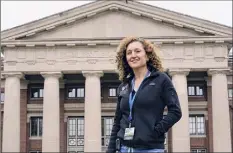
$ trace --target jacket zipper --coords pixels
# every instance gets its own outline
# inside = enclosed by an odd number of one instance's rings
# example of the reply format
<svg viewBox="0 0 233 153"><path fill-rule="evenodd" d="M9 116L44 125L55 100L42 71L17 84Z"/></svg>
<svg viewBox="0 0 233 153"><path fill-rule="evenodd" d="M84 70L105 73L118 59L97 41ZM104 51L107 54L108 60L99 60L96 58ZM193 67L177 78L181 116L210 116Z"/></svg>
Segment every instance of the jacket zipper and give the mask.
<svg viewBox="0 0 233 153"><path fill-rule="evenodd" d="M151 76L146 77L142 82L136 94L133 105L132 106L132 118L131 125L135 125L133 124L134 118L134 108L133 110L137 97L138 97L138 93L144 85L147 80L153 78L157 76L149 75ZM132 91L133 90L131 84L130 85L130 91Z"/></svg>
<svg viewBox="0 0 233 153"><path fill-rule="evenodd" d="M152 76L148 76L150 77L145 78L142 82L138 90L135 94L136 94L133 105L132 106L132 118L131 125L134 125L132 124L134 120L134 108L133 110L134 106L134 105L138 96L138 94L142 87L145 83L146 80L147 82L147 78L148 79ZM131 92L133 90L131 85Z"/></svg>

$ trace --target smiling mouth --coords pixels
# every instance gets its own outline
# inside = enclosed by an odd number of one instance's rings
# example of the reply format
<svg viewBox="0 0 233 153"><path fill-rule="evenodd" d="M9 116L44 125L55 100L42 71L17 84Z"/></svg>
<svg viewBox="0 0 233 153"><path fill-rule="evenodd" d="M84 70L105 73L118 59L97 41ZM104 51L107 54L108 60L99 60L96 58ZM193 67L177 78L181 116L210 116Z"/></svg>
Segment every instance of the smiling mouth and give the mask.
<svg viewBox="0 0 233 153"><path fill-rule="evenodd" d="M131 60L132 63L138 62L140 60Z"/></svg>

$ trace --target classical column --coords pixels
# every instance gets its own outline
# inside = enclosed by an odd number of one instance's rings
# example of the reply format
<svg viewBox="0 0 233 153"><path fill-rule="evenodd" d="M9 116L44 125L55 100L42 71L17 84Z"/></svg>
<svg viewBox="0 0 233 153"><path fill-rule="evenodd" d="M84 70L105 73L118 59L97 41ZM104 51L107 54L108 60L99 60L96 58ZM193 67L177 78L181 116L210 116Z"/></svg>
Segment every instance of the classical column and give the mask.
<svg viewBox="0 0 233 153"><path fill-rule="evenodd" d="M187 84L187 80L186 76L188 75L190 70L188 69L172 69L171 71L170 69L170 74L172 77L172 81L177 92L181 107L182 113L182 117L172 128L172 151L175 152L190 152L190 143L189 124L189 112L188 101Z"/></svg>
<svg viewBox="0 0 233 153"><path fill-rule="evenodd" d="M84 148L84 152L101 152L101 103L101 88L100 77L104 75L102 71L84 71L83 74L86 78L85 83L85 114L84 112L85 119Z"/></svg>
<svg viewBox="0 0 233 153"><path fill-rule="evenodd" d="M59 93L59 79L62 75L61 72L42 72L41 75L45 78L44 85L44 89L43 108L43 125L42 144L42 152L59 152L60 150L60 112Z"/></svg>
<svg viewBox="0 0 233 153"><path fill-rule="evenodd" d="M4 110L3 129L3 141L2 152L20 152L20 78L24 77L23 76L22 73L18 72L5 72L7 73L3 73L3 75L6 79L5 84L5 93Z"/></svg>
<svg viewBox="0 0 233 153"><path fill-rule="evenodd" d="M228 93L227 82L227 78L226 74L229 72L228 69L210 69L208 72L209 75L212 76L212 106L213 126L213 152L232 152L231 147L231 138L230 123L229 108Z"/></svg>

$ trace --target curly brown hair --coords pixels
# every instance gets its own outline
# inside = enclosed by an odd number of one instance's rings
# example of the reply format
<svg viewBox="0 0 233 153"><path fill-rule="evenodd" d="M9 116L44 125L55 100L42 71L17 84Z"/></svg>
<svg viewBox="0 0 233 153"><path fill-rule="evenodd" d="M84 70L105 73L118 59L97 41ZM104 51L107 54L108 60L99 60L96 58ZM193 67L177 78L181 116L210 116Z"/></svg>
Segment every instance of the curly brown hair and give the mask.
<svg viewBox="0 0 233 153"><path fill-rule="evenodd" d="M116 58L117 68L119 72L119 80L124 81L126 81L128 76L131 75L133 75L133 72L128 63L126 60L126 50L129 44L136 41L141 42L143 46L149 60L146 64L152 66L159 71L163 72L164 71L161 60L159 56L159 53L160 51L157 46L156 46L149 41L141 38L135 37L127 37L122 40L117 48L117 53Z"/></svg>

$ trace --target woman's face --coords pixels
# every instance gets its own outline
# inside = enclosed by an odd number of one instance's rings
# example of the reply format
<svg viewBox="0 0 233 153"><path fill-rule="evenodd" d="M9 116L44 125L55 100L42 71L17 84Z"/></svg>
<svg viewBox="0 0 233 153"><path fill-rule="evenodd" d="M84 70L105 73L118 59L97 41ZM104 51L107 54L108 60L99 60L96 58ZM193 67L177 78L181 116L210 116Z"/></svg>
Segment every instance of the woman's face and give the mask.
<svg viewBox="0 0 233 153"><path fill-rule="evenodd" d="M144 49L144 48L141 42L135 41L131 43L130 43L127 48L126 51L126 59L129 65L132 69L138 69L138 68L146 66L146 63L148 59L146 52Z"/></svg>

